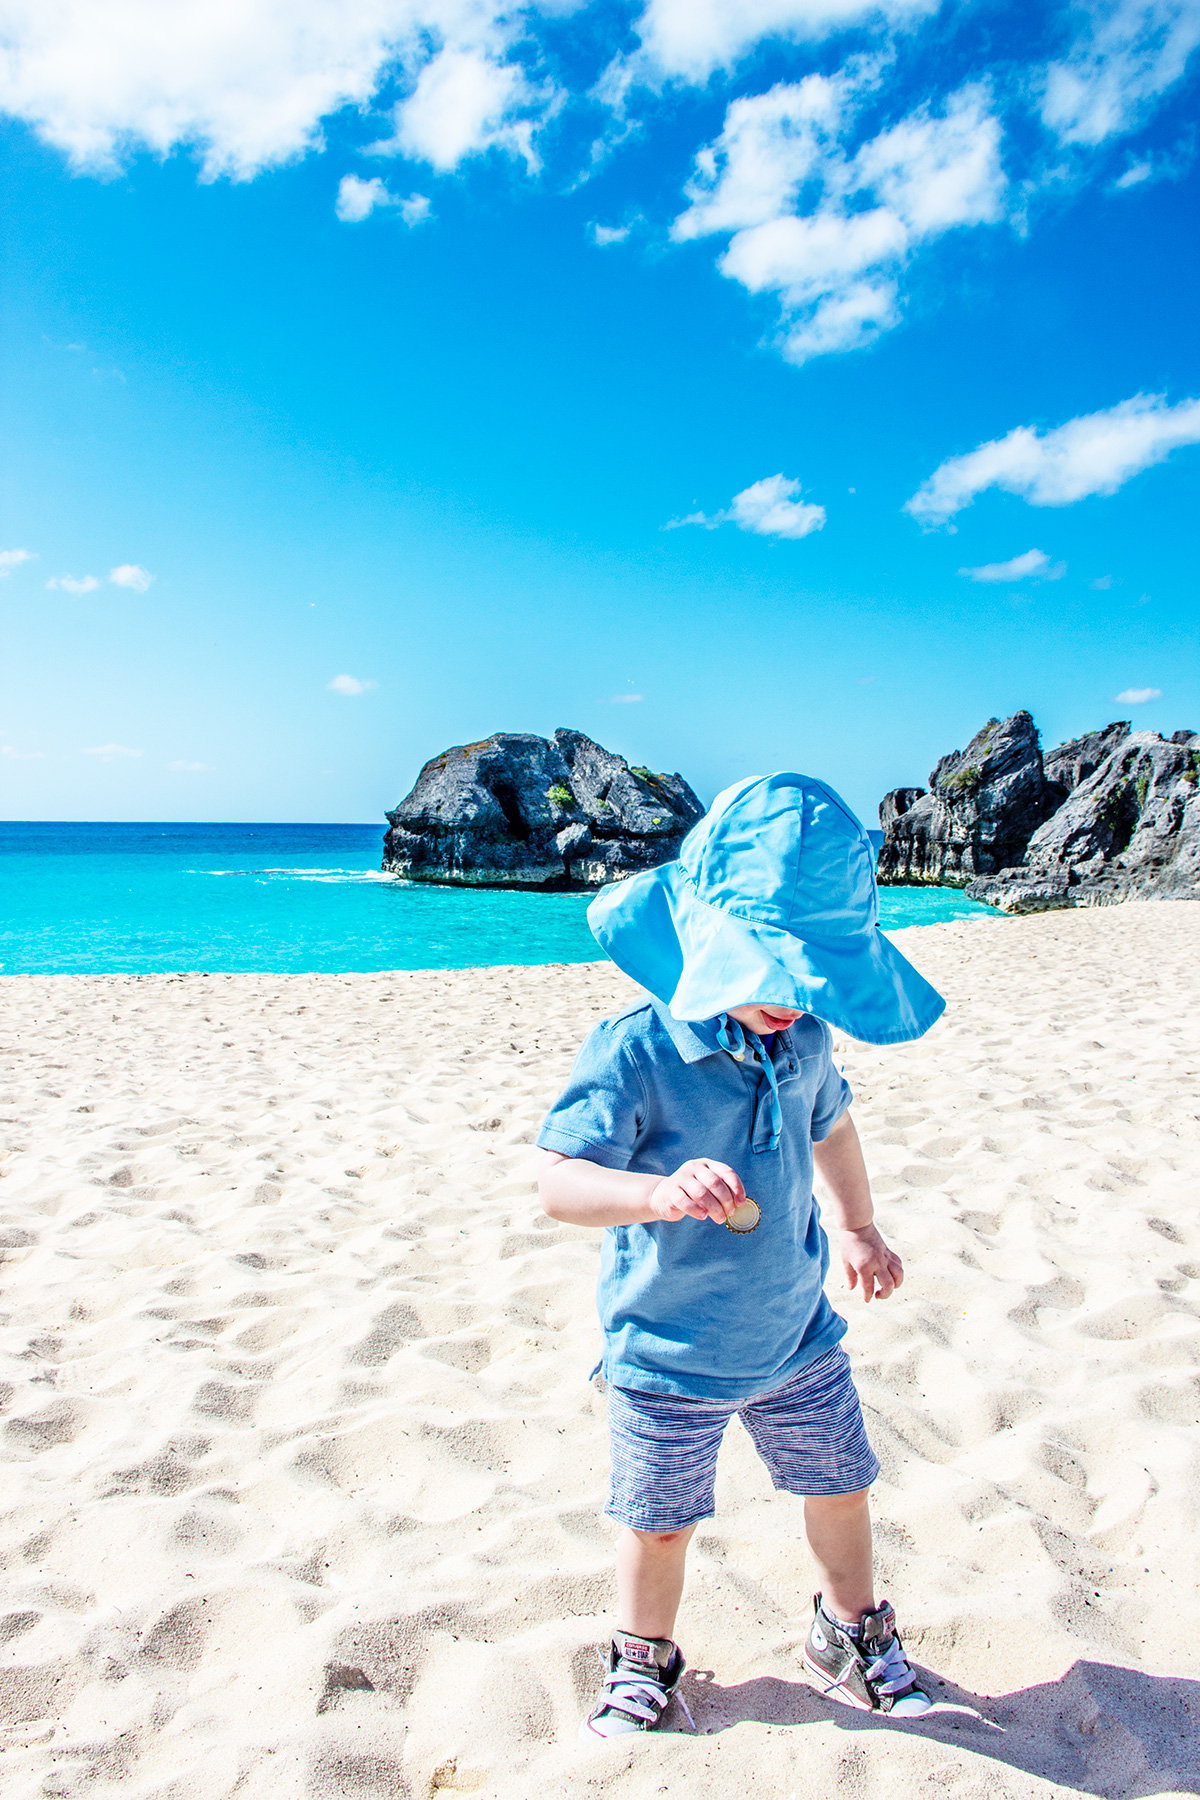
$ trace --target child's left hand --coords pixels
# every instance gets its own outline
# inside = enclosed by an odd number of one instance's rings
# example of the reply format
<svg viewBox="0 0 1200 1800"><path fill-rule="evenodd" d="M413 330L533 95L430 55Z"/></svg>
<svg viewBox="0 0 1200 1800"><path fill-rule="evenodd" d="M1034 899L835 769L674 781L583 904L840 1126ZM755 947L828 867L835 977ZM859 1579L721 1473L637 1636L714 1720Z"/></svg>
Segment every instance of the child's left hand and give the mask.
<svg viewBox="0 0 1200 1800"><path fill-rule="evenodd" d="M888 1298L905 1279L901 1258L889 1248L876 1227L872 1224L855 1229L843 1228L839 1234L839 1250L849 1286L852 1290L861 1283L864 1301L869 1303L873 1297Z"/></svg>

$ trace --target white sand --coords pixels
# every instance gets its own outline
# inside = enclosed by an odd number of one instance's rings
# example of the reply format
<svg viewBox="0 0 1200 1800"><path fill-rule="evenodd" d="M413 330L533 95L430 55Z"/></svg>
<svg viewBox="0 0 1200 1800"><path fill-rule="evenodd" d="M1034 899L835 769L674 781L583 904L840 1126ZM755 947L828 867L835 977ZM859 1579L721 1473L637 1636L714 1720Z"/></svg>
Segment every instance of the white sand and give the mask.
<svg viewBox="0 0 1200 1800"><path fill-rule="evenodd" d="M589 1024L633 990L607 966L337 977L9 978L0 983L5 1069L0 1193L6 1392L0 1786L7 1800L47 1795L202 1800L360 1796L646 1797L1137 1795L1196 1790L1200 1764L1200 1635L1196 1623L1200 1250L1200 904L1134 904L1097 912L948 925L900 934L906 951L951 999L948 1017L916 1047L844 1050L885 1228L909 1265L903 1296L866 1310L834 1280L884 1476L877 1489L878 1559L914 1652L959 1709L901 1729L826 1705L798 1672L811 1583L795 1500L775 1495L737 1425L723 1452L716 1520L699 1530L679 1633L695 1672L685 1686L697 1724L586 1753L573 1744L609 1618L611 1531L600 1515L606 1460L602 1397L585 1383L598 1346L592 1298L598 1239L545 1220L533 1192L535 1126Z"/></svg>

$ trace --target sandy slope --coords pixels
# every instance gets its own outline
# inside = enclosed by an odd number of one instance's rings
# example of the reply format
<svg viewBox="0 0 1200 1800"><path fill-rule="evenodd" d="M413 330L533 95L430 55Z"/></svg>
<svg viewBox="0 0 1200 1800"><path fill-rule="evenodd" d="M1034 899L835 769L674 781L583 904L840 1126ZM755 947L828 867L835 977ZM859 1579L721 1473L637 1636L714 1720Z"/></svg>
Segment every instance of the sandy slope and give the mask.
<svg viewBox="0 0 1200 1800"><path fill-rule="evenodd" d="M595 1238L546 1221L532 1191L534 1128L587 1025L632 991L608 966L325 977L11 978L0 982L4 1398L1 1790L12 1800L51 1794L209 1800L475 1792L498 1797L717 1796L1152 1794L1197 1788L1200 1770L1200 1638L1194 1626L1200 1394L1200 904L1136 905L1096 912L940 926L898 935L952 1007L921 1045L886 1051L844 1046L885 1226L909 1263L903 1297L851 1316L850 1345L884 1472L876 1507L884 1585L952 1709L902 1731L825 1705L798 1677L810 1582L795 1501L773 1495L738 1426L724 1449L717 1520L701 1528L679 1633L696 1671L686 1688L697 1725L584 1755L572 1736L595 1680L610 1591L602 1397L584 1381L594 1357Z"/></svg>

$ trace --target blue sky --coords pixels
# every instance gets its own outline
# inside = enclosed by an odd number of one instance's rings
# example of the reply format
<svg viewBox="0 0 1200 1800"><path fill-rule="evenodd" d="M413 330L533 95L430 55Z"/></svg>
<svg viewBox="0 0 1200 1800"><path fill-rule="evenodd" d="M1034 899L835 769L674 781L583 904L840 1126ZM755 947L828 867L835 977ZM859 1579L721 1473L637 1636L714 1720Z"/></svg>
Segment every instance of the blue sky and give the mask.
<svg viewBox="0 0 1200 1800"><path fill-rule="evenodd" d="M0 815L16 818L373 819L403 794L426 756L493 731L579 727L637 762L682 771L704 796L758 768L799 766L836 784L870 825L883 790L916 781L990 716L1029 706L1049 743L1122 716L1149 730L1200 725L1196 536L1200 466L1195 132L1197 0L1114 0L1102 7L931 6L918 0L651 0L649 5L500 10L486 0L371 0L353 13L322 0L245 0L235 21L190 0L161 13L146 0L67 0L55 10L8 0L10 57L0 94L6 207Z"/></svg>

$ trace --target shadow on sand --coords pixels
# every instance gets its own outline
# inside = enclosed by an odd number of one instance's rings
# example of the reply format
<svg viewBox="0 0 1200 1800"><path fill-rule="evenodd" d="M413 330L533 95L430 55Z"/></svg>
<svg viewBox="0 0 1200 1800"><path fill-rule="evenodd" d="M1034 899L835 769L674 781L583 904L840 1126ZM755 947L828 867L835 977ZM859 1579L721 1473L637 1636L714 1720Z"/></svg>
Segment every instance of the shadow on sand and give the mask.
<svg viewBox="0 0 1200 1800"><path fill-rule="evenodd" d="M1140 1800L1153 1795L1200 1792L1200 1681L1155 1676L1115 1665L1080 1660L1058 1680L996 1697L983 1697L931 1676L927 1684L938 1708L920 1720L893 1721L827 1701L806 1683L763 1677L729 1687L720 1686L709 1672L692 1670L680 1689L699 1734L714 1734L746 1721L796 1726L828 1721L849 1732L916 1734L1104 1800ZM679 1707L673 1707L665 1728L679 1733L689 1729Z"/></svg>

